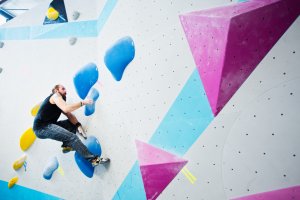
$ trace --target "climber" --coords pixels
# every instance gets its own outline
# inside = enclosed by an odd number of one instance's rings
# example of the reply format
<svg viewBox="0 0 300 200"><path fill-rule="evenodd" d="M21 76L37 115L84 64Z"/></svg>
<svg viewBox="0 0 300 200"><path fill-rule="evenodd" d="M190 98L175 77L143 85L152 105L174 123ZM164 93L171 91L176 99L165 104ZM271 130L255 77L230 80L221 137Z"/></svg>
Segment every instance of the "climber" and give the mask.
<svg viewBox="0 0 300 200"><path fill-rule="evenodd" d="M76 134L76 130L82 136L86 139L86 135L83 129L81 123L77 119L72 113L74 111L85 105L92 104L93 102L92 100L88 99L75 103L69 104L66 103L66 97L67 93L65 87L59 84L52 89L52 93L45 99L41 105L39 110L34 120L33 129L37 137L41 139L51 139L63 142L62 149L64 153L74 150L87 160L94 166L95 166L109 162L111 160L108 158L102 158L96 155L93 155L81 141ZM58 121L58 120L62 112L69 119Z"/></svg>

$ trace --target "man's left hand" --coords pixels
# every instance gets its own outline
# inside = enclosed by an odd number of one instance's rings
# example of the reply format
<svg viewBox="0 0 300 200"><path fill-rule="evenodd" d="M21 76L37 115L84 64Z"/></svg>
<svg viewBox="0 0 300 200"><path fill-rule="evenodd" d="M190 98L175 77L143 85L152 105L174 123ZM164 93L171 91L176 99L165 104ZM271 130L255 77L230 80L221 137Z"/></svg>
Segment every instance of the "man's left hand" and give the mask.
<svg viewBox="0 0 300 200"><path fill-rule="evenodd" d="M82 125L78 126L77 130L80 135L85 139L87 139L87 136L82 126L80 126Z"/></svg>

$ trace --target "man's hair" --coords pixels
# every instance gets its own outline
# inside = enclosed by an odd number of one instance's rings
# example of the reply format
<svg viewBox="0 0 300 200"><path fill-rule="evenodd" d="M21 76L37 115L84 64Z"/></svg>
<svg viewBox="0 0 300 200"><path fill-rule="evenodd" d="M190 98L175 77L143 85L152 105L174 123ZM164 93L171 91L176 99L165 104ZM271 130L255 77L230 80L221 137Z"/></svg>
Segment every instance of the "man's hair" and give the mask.
<svg viewBox="0 0 300 200"><path fill-rule="evenodd" d="M56 89L57 91L61 85L59 84L57 84L57 86L56 84L52 90L52 94L54 94Z"/></svg>

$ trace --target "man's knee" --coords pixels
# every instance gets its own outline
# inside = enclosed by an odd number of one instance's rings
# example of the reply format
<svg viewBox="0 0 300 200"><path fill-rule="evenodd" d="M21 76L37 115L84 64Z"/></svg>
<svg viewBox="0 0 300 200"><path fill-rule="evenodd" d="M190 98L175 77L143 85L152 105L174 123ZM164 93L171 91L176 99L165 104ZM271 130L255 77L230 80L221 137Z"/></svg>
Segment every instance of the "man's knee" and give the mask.
<svg viewBox="0 0 300 200"><path fill-rule="evenodd" d="M81 142L81 141L77 135L75 134L73 134L70 139L72 140L70 141L77 142Z"/></svg>

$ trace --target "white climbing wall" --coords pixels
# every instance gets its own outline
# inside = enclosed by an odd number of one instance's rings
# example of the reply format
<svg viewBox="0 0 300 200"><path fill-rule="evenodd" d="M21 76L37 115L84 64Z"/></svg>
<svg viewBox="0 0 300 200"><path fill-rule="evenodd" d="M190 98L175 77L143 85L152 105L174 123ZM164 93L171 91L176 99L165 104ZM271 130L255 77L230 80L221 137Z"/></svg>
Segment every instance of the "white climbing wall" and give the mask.
<svg viewBox="0 0 300 200"><path fill-rule="evenodd" d="M234 3L229 0L191 1L135 1L123 0L118 2L97 37L79 37L75 45L71 46L68 37L50 39L22 40L2 40L0 31L0 41L4 42L4 46L0 50L0 66L3 70L0 74L0 125L1 129L0 154L0 180L7 181L15 175L19 175L19 185L64 199L112 199L137 158L135 139L147 142L160 124L188 79L195 69L195 64L179 19L179 14ZM199 199L212 200L226 199L283 188L300 184L300 174L296 172L300 165L299 138L299 107L300 93L299 84L300 22L298 18L267 55L233 97L183 157L189 161L186 167L197 180L192 184L183 173L179 173L157 199ZM33 117L29 114L32 107L47 96L55 84L60 83L66 86L68 93L68 102L75 102L80 100L75 91L73 83L73 77L77 70L89 62L95 62L99 70L99 81L94 85L101 93L93 116L85 117L82 109L75 112L79 119L86 128L88 134L98 137L103 149L103 154L111 158L111 165L97 167L93 178L89 179L80 172L75 162L73 153L61 154L60 143L54 141L37 139L33 145L27 152L27 170L21 169L16 173L12 168L12 163L23 154L19 146L19 136L32 125ZM131 36L135 44L135 58L125 71L123 78L119 83L115 81L105 66L103 60L106 50L117 40L125 36ZM80 12L79 22L98 19L106 1L64 0L69 20L73 22L71 15L75 11ZM43 22L47 6L45 2L26 14L26 19L16 18L4 27L36 26ZM42 173L48 159L56 155L64 173L55 172L51 180L43 180Z"/></svg>

